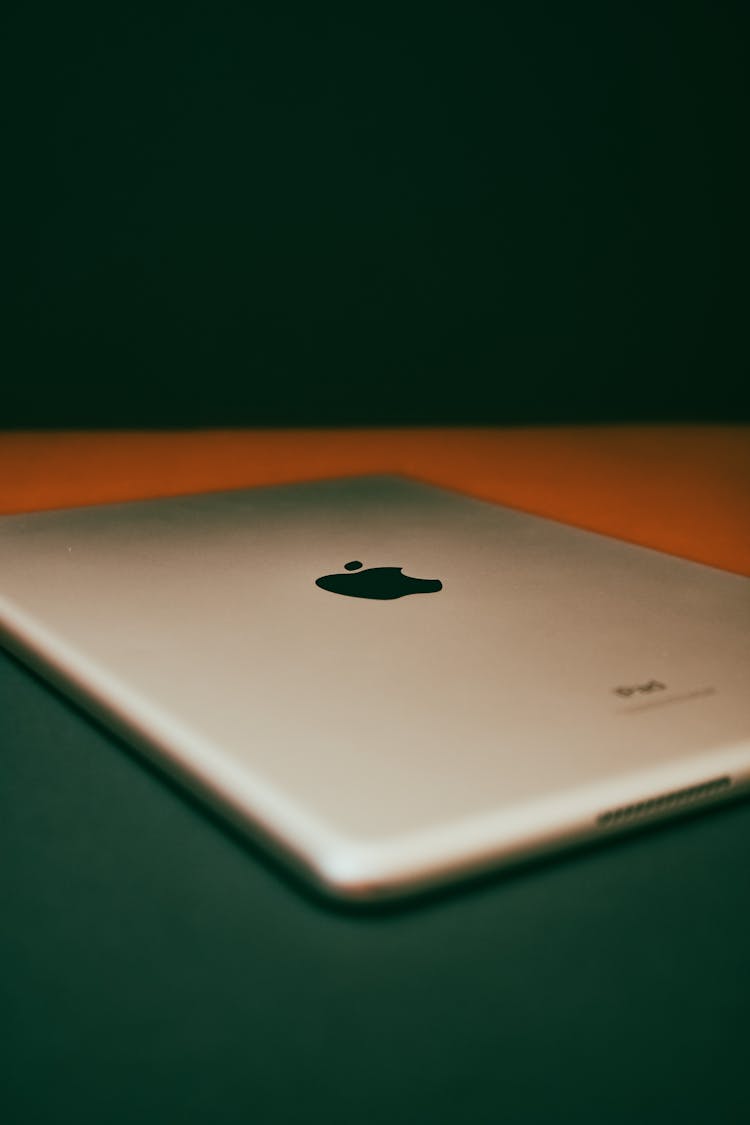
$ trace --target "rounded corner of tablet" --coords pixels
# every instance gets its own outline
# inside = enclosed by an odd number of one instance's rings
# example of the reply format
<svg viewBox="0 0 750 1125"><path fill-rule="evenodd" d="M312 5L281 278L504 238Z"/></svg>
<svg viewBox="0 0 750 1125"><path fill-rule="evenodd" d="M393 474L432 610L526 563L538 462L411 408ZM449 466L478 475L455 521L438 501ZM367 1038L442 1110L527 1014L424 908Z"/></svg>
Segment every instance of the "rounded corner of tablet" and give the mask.
<svg viewBox="0 0 750 1125"><path fill-rule="evenodd" d="M341 903L365 905L398 897L406 892L389 851L370 844L348 841L340 844L317 858L308 869L319 891L327 898Z"/></svg>

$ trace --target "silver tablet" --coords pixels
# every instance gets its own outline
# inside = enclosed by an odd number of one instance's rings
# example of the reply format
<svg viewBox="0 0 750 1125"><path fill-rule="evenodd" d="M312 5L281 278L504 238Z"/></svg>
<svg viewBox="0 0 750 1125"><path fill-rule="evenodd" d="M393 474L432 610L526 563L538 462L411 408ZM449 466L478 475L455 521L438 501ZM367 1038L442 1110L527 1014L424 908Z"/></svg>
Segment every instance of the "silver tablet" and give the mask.
<svg viewBox="0 0 750 1125"><path fill-rule="evenodd" d="M750 582L744 578L395 476L357 478L12 516L0 520L0 635L8 647L326 892L351 900L393 897L696 808L750 788Z"/></svg>

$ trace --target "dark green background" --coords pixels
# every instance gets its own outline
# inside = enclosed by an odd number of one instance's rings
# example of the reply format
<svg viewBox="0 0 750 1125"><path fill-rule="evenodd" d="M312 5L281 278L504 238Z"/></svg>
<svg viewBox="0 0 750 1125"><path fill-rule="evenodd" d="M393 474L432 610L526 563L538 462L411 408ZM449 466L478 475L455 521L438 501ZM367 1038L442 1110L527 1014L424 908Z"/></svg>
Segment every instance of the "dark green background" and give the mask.
<svg viewBox="0 0 750 1125"><path fill-rule="evenodd" d="M79 1122L88 1125L309 1125L456 1125L593 1123L611 1125L741 1125L748 1120L750 806L747 802L385 913L343 912L312 900L256 854L15 663L0 653L0 740L4 766L0 798L0 1038L0 1115L5 1125Z"/></svg>
<svg viewBox="0 0 750 1125"><path fill-rule="evenodd" d="M161 425L674 419L750 418L742 392L748 377L747 323L748 77L747 4L716 0L652 2L338 4L217 2L65 3L3 4L4 178L11 190L2 268L8 285L0 423L7 425Z"/></svg>

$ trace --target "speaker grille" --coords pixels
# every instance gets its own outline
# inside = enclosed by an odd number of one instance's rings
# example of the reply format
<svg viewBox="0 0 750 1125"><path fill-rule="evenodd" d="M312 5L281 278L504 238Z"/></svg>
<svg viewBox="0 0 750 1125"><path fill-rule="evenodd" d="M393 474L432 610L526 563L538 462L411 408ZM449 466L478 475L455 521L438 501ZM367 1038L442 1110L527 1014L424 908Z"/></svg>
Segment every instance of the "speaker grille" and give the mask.
<svg viewBox="0 0 750 1125"><path fill-rule="evenodd" d="M603 812L597 819L598 825L605 828L618 826L635 819L666 813L683 806L709 800L731 786L731 777L721 776L696 785L662 794Z"/></svg>

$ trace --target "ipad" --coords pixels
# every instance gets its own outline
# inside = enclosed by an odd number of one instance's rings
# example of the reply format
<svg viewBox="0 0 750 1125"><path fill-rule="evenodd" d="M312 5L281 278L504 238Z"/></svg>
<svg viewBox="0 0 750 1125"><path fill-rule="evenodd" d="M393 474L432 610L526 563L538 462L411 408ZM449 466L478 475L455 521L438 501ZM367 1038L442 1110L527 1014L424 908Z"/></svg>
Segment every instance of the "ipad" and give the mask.
<svg viewBox="0 0 750 1125"><path fill-rule="evenodd" d="M750 788L750 581L739 576L400 477L371 476L3 517L0 523L0 634L6 646L321 890L347 900L390 899L714 803Z"/></svg>

